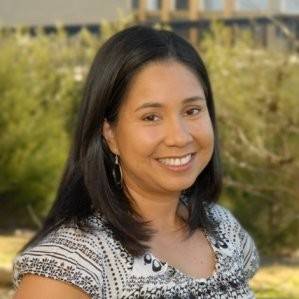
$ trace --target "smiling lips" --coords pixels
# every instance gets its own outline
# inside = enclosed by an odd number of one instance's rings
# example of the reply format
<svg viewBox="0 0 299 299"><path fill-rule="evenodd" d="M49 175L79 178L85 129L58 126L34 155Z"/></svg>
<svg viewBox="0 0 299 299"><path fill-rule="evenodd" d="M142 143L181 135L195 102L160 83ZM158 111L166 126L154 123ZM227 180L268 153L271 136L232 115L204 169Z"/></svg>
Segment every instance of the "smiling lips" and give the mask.
<svg viewBox="0 0 299 299"><path fill-rule="evenodd" d="M157 159L160 163L164 165L173 170L183 170L187 169L193 156L194 156L194 152L192 155L191 153L179 158L163 158Z"/></svg>

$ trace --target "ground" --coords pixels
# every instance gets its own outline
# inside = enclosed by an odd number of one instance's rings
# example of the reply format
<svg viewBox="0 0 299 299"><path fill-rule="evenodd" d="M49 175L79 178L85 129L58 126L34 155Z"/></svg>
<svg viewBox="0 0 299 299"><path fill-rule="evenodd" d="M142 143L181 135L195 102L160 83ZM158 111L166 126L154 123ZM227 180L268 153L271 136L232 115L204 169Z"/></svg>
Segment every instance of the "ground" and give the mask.
<svg viewBox="0 0 299 299"><path fill-rule="evenodd" d="M277 261L269 265L261 267L261 268L252 280L251 279L250 286L254 289L257 299L299 299L299 263L294 261L294 262L287 265L280 263L278 259Z"/></svg>
<svg viewBox="0 0 299 299"><path fill-rule="evenodd" d="M278 259L270 264L264 265L250 282L250 285L253 289L256 295L257 299L299 299L299 263L295 261L293 262L283 263ZM16 235L0 235L0 268L9 268L13 258L18 251L26 242L31 234L20 232ZM10 299L13 294L12 288L8 286L1 286L1 280L0 282L0 299Z"/></svg>

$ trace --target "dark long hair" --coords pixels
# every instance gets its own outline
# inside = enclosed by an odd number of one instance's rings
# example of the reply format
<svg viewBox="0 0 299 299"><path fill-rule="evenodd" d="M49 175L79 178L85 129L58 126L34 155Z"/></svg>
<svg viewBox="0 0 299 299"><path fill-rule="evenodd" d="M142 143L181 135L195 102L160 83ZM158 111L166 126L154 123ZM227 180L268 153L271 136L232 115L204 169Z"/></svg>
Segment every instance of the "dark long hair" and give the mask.
<svg viewBox="0 0 299 299"><path fill-rule="evenodd" d="M200 173L192 186L184 191L188 202L189 217L187 221L190 234L198 228L202 228L212 231L213 223L209 218L205 207L207 203L216 202L220 194L222 185L222 173L220 163L219 146L213 97L209 79L204 63L197 52L188 42L171 31L157 30L143 26L133 26L117 33L105 42L96 54L87 78L84 91L73 142L57 194L56 199L41 229L25 248L29 247L63 224L72 221L83 227L87 218L95 212L104 216L116 239L121 242L126 250L136 256L145 252L148 248L143 242L149 240L153 233L150 228L133 209L123 189L118 188L111 171L115 166L113 157L101 133L105 118L111 124L117 120L118 112L128 86L132 78L138 71L149 63L155 61L163 61L171 59L184 64L197 76L203 87L214 132L214 151L211 159L205 169Z"/></svg>

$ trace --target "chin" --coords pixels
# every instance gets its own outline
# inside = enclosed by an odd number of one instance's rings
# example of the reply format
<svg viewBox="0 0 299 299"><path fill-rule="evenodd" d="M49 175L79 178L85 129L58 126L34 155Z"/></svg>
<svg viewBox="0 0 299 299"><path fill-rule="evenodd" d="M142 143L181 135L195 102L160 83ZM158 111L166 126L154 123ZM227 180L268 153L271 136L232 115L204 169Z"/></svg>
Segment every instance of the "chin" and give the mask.
<svg viewBox="0 0 299 299"><path fill-rule="evenodd" d="M165 186L164 189L169 191L170 192L175 192L173 193L182 192L184 190L185 190L192 186L195 181L191 181L193 182L183 184L182 182L181 184L177 183L172 185Z"/></svg>

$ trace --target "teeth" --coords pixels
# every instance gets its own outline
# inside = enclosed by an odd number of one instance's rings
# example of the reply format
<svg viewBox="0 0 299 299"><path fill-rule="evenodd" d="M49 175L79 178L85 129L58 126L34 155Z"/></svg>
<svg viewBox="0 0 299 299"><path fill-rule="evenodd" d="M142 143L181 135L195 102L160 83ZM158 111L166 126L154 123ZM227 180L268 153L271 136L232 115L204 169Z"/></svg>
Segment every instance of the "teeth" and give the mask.
<svg viewBox="0 0 299 299"><path fill-rule="evenodd" d="M166 165L175 166L181 166L187 164L191 159L191 154L189 154L182 158L174 158L158 159L161 163L162 163Z"/></svg>

